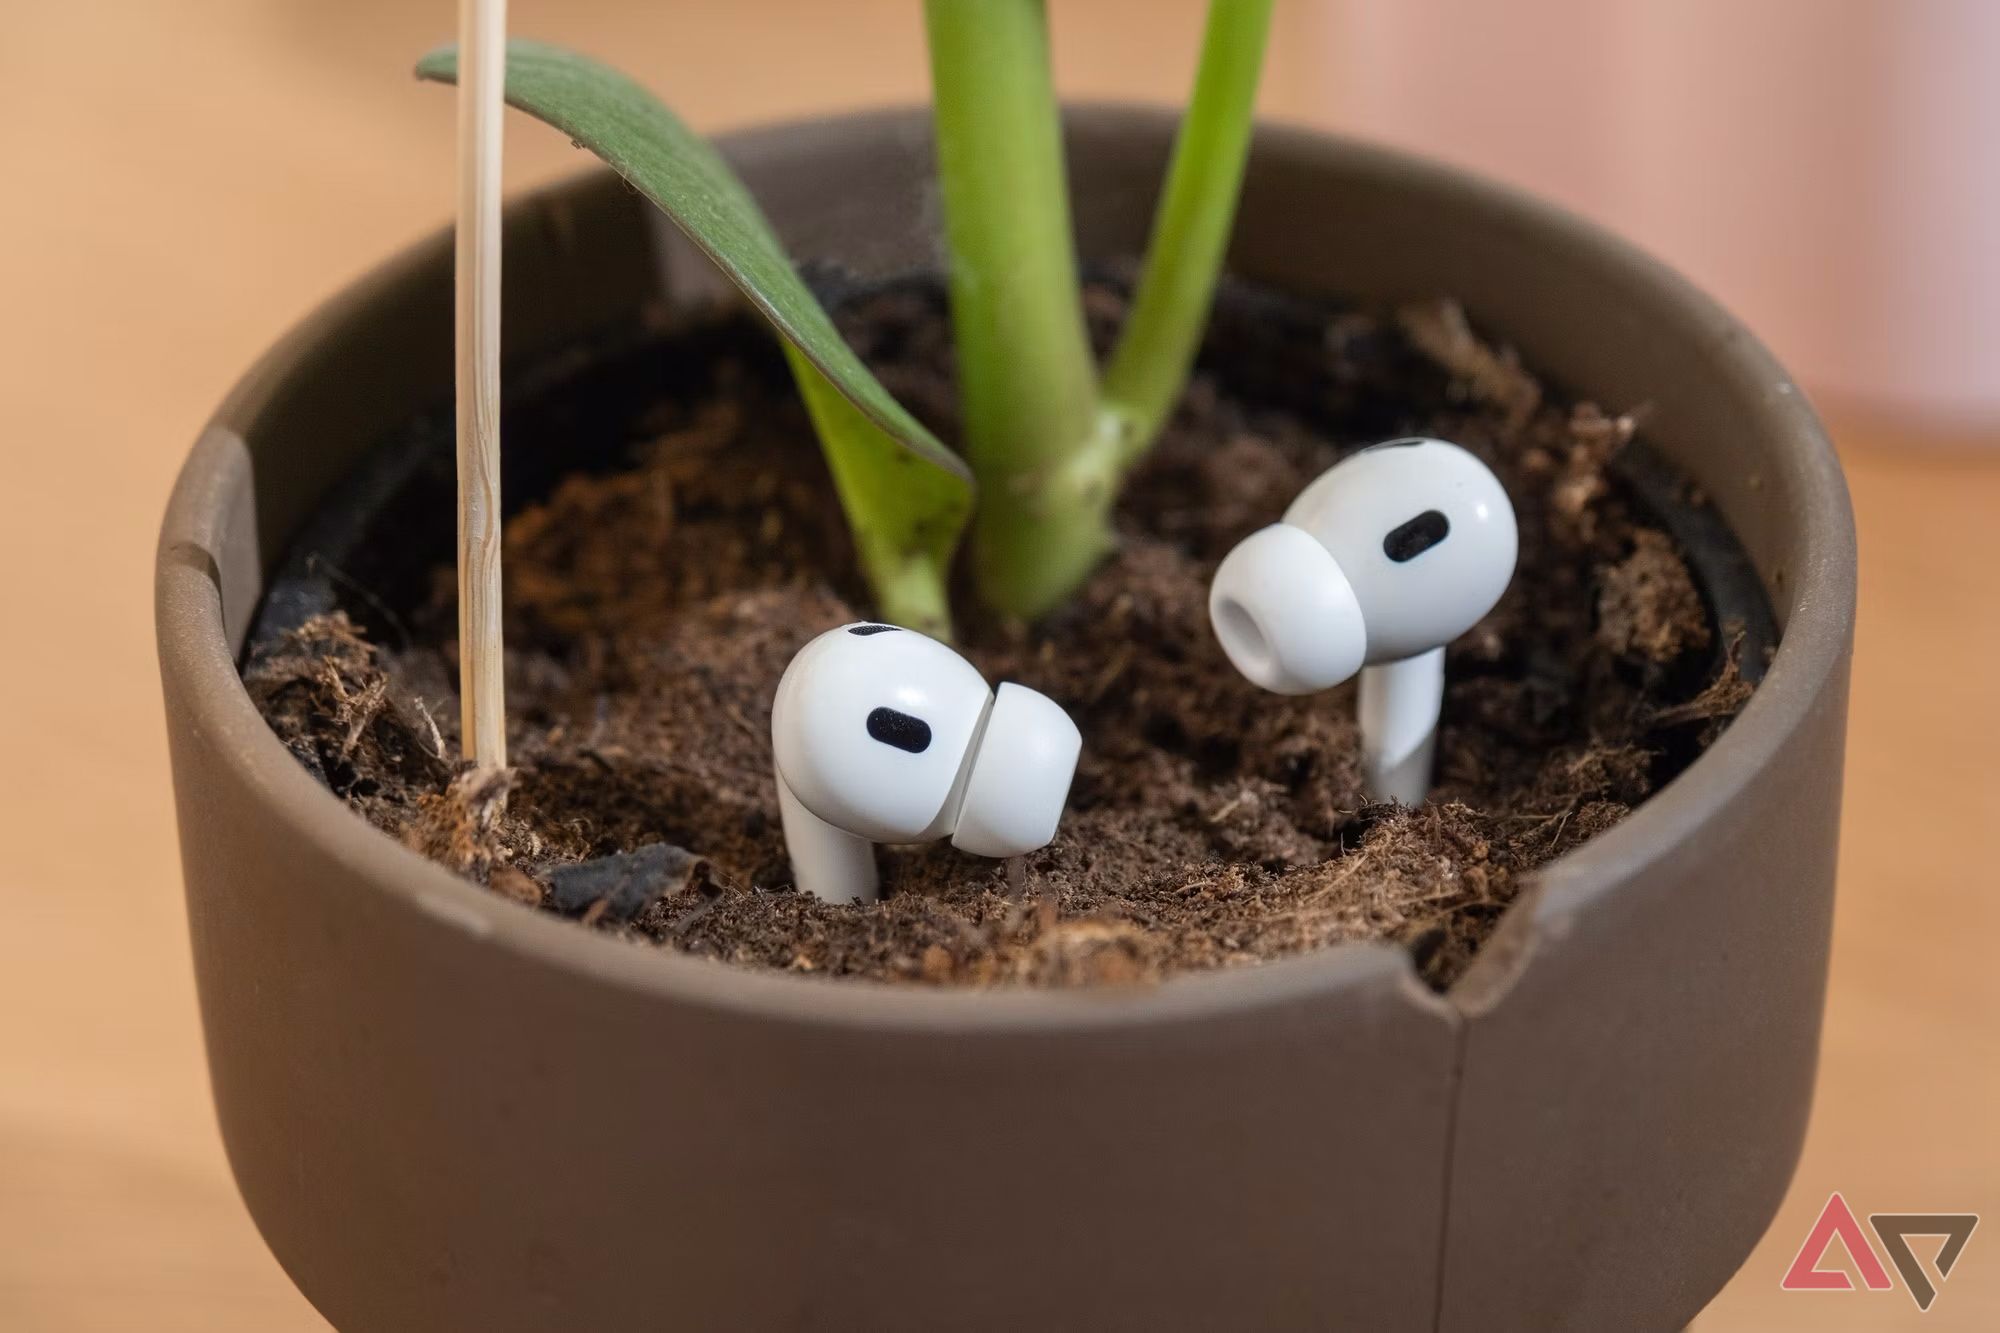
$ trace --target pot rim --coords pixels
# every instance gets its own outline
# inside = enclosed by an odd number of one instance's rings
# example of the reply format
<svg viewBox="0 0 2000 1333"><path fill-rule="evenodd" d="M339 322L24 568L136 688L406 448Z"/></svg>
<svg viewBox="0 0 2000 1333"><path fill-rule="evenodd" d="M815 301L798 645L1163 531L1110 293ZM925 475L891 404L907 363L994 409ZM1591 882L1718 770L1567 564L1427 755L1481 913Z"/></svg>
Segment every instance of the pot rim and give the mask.
<svg viewBox="0 0 2000 1333"><path fill-rule="evenodd" d="M1146 988L943 988L755 969L599 934L491 892L422 857L356 815L299 764L253 706L228 641L214 551L228 506L241 500L234 477L243 425L255 421L276 390L338 346L353 315L411 280L449 243L449 227L411 246L341 289L287 332L234 386L203 431L175 486L163 522L156 571L157 628L163 676L183 681L194 727L223 739L290 837L307 842L391 901L492 946L601 984L669 1001L782 1022L889 1030L1014 1033L1185 1020L1295 1002L1393 977L1409 1000L1451 1019L1495 999L1521 967L1537 933L1604 896L1699 832L1769 768L1778 749L1817 704L1828 677L1840 668L1853 614L1856 547L1846 487L1833 447L1804 395L1756 337L1685 278L1618 237L1559 208L1454 167L1319 131L1259 121L1253 155L1290 156L1329 171L1456 197L1483 222L1546 238L1565 247L1572 262L1616 275L1710 338L1714 364L1767 386L1746 434L1775 441L1768 465L1808 514L1801 561L1783 572L1784 597L1772 599L1782 629L1776 652L1749 703L1708 750L1614 827L1539 869L1503 917L1499 938L1491 939L1469 973L1441 996L1422 982L1407 951L1382 942L1354 942L1249 966L1181 975ZM904 106L762 125L719 136L720 147L737 158L810 152L819 140L927 132L928 109ZM1065 106L1069 123L1104 136L1170 130L1177 117L1168 109L1087 102ZM606 172L595 167L515 200L514 206L566 192Z"/></svg>

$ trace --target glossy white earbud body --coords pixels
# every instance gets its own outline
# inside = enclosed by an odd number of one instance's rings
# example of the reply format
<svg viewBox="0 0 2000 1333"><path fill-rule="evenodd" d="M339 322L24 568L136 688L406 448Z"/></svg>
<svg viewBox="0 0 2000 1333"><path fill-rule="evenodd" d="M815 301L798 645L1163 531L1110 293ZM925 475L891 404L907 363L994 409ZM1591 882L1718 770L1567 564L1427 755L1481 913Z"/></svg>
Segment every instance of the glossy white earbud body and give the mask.
<svg viewBox="0 0 2000 1333"><path fill-rule="evenodd" d="M800 649L781 678L772 708L772 737L784 832L798 888L828 901L872 901L878 890L872 843L914 843L950 836L954 845L972 854L1003 858L1035 850L1054 838L1081 749L1081 734L1063 709L1038 692L1006 682L994 693L972 665L943 643L898 627L863 622L825 632Z"/></svg>
<svg viewBox="0 0 2000 1333"><path fill-rule="evenodd" d="M1519 550L1514 509L1495 475L1472 454L1445 441L1411 438L1365 448L1322 474L1294 499L1280 522L1247 537L1222 562L1211 586L1210 613L1215 632L1231 662L1251 681L1276 693L1303 694L1330 688L1361 671L1359 710L1365 778L1372 796L1416 805L1428 791L1437 719L1443 691L1443 648L1491 610L1511 580Z"/></svg>

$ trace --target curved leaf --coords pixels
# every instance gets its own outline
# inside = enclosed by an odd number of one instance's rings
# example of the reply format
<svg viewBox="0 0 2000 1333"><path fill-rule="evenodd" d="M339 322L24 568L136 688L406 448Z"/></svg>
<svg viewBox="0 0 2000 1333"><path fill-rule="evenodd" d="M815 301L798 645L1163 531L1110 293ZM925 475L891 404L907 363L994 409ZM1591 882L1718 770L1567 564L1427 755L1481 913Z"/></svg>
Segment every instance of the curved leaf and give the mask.
<svg viewBox="0 0 2000 1333"><path fill-rule="evenodd" d="M803 281L746 187L716 151L647 90L611 68L584 56L530 41L509 42L505 92L507 103L549 124L598 156L668 215L782 335L854 533L858 551L883 615L928 620L933 630L942 611L942 577L972 506L973 486L968 467L893 398L846 343ZM446 46L423 57L415 70L422 79L453 83L457 73L457 48ZM924 566L934 587L915 592Z"/></svg>

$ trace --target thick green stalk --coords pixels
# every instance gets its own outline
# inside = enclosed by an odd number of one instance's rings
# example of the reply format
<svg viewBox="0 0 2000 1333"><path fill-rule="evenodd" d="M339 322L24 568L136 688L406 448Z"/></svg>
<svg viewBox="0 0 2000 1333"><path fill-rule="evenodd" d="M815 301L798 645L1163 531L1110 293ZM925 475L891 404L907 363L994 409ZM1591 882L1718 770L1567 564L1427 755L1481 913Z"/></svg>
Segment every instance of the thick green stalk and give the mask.
<svg viewBox="0 0 2000 1333"><path fill-rule="evenodd" d="M1179 130L1165 187L1156 213L1141 280L1103 382L1104 433L1118 440L1122 463L1129 463L1150 445L1180 395L1200 342L1231 230L1252 129L1255 100L1273 0L1212 0L1195 85Z"/></svg>
<svg viewBox="0 0 2000 1333"><path fill-rule="evenodd" d="M1073 592L1109 546L1110 474L1099 484L1073 466L1099 426L1095 377L1077 283L1058 110L1050 70L1043 0L926 0L926 17L933 76L933 99L950 268L950 294L957 348L966 456L981 487L975 523L975 570L982 597L1002 613L1033 617Z"/></svg>

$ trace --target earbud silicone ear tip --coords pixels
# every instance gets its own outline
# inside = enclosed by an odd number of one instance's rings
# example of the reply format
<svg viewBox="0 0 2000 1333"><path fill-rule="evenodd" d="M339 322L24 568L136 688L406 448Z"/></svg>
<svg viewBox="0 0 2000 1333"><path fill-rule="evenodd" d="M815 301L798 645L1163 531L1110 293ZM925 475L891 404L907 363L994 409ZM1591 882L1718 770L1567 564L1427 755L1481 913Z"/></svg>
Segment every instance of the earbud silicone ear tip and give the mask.
<svg viewBox="0 0 2000 1333"><path fill-rule="evenodd" d="M1047 845L1053 839L1068 796L1081 748L1081 733L1065 711L1045 695L1012 682L999 686L969 774L952 841L953 846L975 855L998 858L1020 855Z"/></svg>
<svg viewBox="0 0 2000 1333"><path fill-rule="evenodd" d="M1281 522L1253 534L1237 545L1222 562L1211 585L1209 608L1214 630L1232 664L1257 686L1281 694L1306 694L1329 688L1356 674L1366 657L1366 633L1361 610L1351 584L1330 552L1305 529Z"/></svg>

